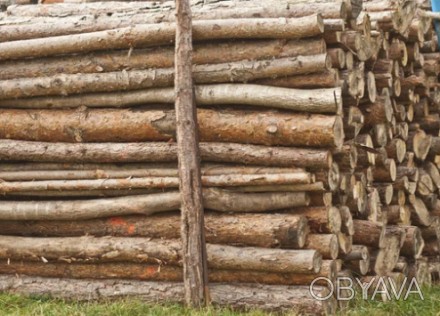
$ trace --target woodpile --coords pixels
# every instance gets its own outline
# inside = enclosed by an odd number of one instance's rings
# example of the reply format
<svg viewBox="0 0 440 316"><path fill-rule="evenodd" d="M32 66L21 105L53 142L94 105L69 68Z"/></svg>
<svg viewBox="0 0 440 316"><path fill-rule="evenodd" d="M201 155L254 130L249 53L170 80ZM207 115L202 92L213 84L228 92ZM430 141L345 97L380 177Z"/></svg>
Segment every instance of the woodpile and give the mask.
<svg viewBox="0 0 440 316"><path fill-rule="evenodd" d="M388 276L396 281L415 276L421 285L440 279L440 83L440 54L433 23L423 10L429 7L421 1L375 0L274 1L233 0L202 3L193 0L193 74L199 131L209 286L213 304L242 308L251 306L268 310L296 310L303 313L330 314L345 306L334 297L319 302L309 294L309 284L319 276L335 281L338 276L355 276L366 282L377 276ZM1 13L0 46L0 225L0 290L16 293L47 294L63 298L86 299L110 298L133 295L149 301L183 301L182 248L180 242L180 203L174 101L174 39L176 31L173 2L110 2L74 3L65 0L61 3L30 5L13 4ZM314 288L315 295L328 296L327 283L318 283Z"/></svg>

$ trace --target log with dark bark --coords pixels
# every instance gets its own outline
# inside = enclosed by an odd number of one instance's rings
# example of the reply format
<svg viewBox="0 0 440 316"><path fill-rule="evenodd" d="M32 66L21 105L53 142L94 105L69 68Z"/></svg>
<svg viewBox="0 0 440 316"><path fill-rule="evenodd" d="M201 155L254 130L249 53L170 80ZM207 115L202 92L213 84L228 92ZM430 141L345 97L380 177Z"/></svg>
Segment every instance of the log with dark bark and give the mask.
<svg viewBox="0 0 440 316"><path fill-rule="evenodd" d="M304 216L285 214L230 214L205 213L205 232L207 242L233 245L238 246L253 246L271 248L275 247L288 248L302 248L306 242L309 230L307 220ZM110 217L111 218L73 221L0 221L0 228L3 234L8 235L44 237L48 236L57 237L69 237L88 235L94 236L141 237L173 239L179 238L180 216L174 212L169 214L156 215L148 217L142 216Z"/></svg>
<svg viewBox="0 0 440 316"><path fill-rule="evenodd" d="M30 201L2 201L0 209L0 220L76 220L115 216L139 214L150 215L154 213L177 210L180 206L180 195L178 191L123 197L80 200ZM309 201L307 194L298 192L250 193L238 193L217 189L204 189L204 204L206 208L226 212L260 212L308 205Z"/></svg>
<svg viewBox="0 0 440 316"><path fill-rule="evenodd" d="M20 277L5 275L0 277L0 290L5 293L28 295L44 295L61 299L86 301L115 299L129 296L134 297L146 302L155 303L159 301L179 303L183 302L183 283L166 282L166 283L129 280L94 280L88 279L84 280L32 277ZM322 315L335 312L337 302L332 298L326 301L318 301L310 296L309 286L301 287L296 286L264 285L241 285L211 284L210 289L211 302L216 305L240 309L245 309L251 306L269 311L289 311L296 309L309 313ZM315 286L314 294L325 298L329 292L328 288Z"/></svg>
<svg viewBox="0 0 440 316"><path fill-rule="evenodd" d="M52 237L38 238L2 236L0 240L2 247L0 257L14 260L60 262L162 262L173 265L181 265L182 255L186 255L182 250L181 243L175 240L163 240L157 239L153 240L139 237L126 238L120 237L93 237L89 236L75 237ZM270 272L286 272L311 274L319 272L321 265L321 256L316 250L288 250L247 247L237 247L222 245L207 244L207 261L210 268L265 271Z"/></svg>

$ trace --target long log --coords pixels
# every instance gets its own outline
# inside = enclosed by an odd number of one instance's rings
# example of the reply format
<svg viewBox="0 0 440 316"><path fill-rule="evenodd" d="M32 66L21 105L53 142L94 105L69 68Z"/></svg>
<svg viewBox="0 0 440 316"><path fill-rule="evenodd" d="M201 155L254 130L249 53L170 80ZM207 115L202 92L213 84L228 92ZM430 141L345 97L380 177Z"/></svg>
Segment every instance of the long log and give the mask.
<svg viewBox="0 0 440 316"><path fill-rule="evenodd" d="M176 129L176 120L175 111L136 109L95 109L83 112L72 110L0 110L0 138L37 141L62 142L126 142L167 141L175 139ZM336 147L341 146L344 138L342 118L335 116L293 114L269 112L221 111L203 109L199 109L197 113L199 135L202 142L223 142L248 143L270 145L327 147L331 146Z"/></svg>
<svg viewBox="0 0 440 316"><path fill-rule="evenodd" d="M81 74L64 74L45 77L12 79L0 81L0 86L3 91L1 99L53 95L60 96L75 94L97 92L107 92L144 89L156 87L169 87L173 85L174 77L174 68L161 68L159 69L135 70L126 70L114 72ZM243 61L217 64L201 65L192 66L194 82L200 84L238 82L247 82L263 78L286 76L308 73L319 72L330 68L330 60L326 54L303 56L253 61Z"/></svg>
<svg viewBox="0 0 440 316"><path fill-rule="evenodd" d="M146 302L155 303L159 301L179 303L183 302L183 283L168 282L164 283L129 280L84 280L32 277L0 276L0 290L11 294L32 295L44 295L56 298L87 301L93 300L114 299L126 297L134 297ZM310 296L309 287L265 285L240 285L210 284L210 294L212 303L221 306L243 309L251 307L259 308L269 311L282 311L301 310L307 313L324 315L334 313L336 308L336 301L332 298L326 301L319 301ZM315 286L314 294L325 298L330 292L326 287Z"/></svg>
<svg viewBox="0 0 440 316"><path fill-rule="evenodd" d="M306 16L317 12L322 14L327 19L345 19L347 16L347 5L343 2L336 2L332 1L326 2L313 1L304 6L304 2L294 3L290 3L290 1L267 1L263 3L250 2L239 1L223 1L218 4L215 3L211 5L196 3L196 6L192 6L194 20L204 17L208 19L227 19L236 18L239 16L249 18L257 16L266 17L297 17ZM117 16L124 14L131 16L138 14L142 14L149 18L148 22L171 21L175 19L173 12L174 4L167 3L158 7L156 3L149 6L133 3L116 2L114 6L104 3L92 3L86 4L79 9L77 5L73 4L53 4L45 8L45 6L37 6L31 10L15 5L8 7L8 14L12 16L23 17L60 17L82 15L109 15L106 13L111 13Z"/></svg>
<svg viewBox="0 0 440 316"><path fill-rule="evenodd" d="M161 23L159 24L141 24L109 30L44 38L40 38L18 41L4 42L0 47L0 60L15 59L34 57L34 58L64 54L81 53L103 50L136 48L140 47L166 45L175 40L176 27L174 23ZM193 40L198 41L220 39L237 39L262 38L296 39L315 36L323 33L323 22L321 16L316 14L298 18L292 18L282 19L274 18L214 20L193 20Z"/></svg>
<svg viewBox="0 0 440 316"><path fill-rule="evenodd" d="M249 84L218 84L214 85L202 85L195 87L195 94L197 105L217 105L222 104L258 106L310 112L335 113L340 114L342 110L341 88L315 90L311 92L306 90L300 90ZM160 89L153 89L123 92L98 93L63 97L52 97L30 98L7 100L0 100L0 106L12 108L76 108L85 106L90 107L124 107L128 106L174 102L174 90L170 88L162 88Z"/></svg>
<svg viewBox="0 0 440 316"><path fill-rule="evenodd" d="M92 73L121 71L130 69L168 68L174 66L174 49L170 47L157 47L159 48L140 49L103 52L71 56L65 56L49 58L3 62L0 71L0 80L23 78L45 77L59 74L59 70L63 68L63 74ZM247 60L255 60L325 54L326 50L326 45L323 39L313 38L301 40L260 40L236 42L210 43L205 43L194 45L193 60L194 65L223 63Z"/></svg>
<svg viewBox="0 0 440 316"><path fill-rule="evenodd" d="M177 149L175 143L104 143L82 144L60 143L37 142L6 140L0 140L0 160L46 162L103 162L166 162L177 161ZM239 163L255 165L299 167L320 166L324 168L329 168L331 161L331 152L327 150L303 149L283 147L273 147L228 143L200 143L201 158L205 161Z"/></svg>
<svg viewBox="0 0 440 316"><path fill-rule="evenodd" d="M354 228L353 242L356 244L363 245L375 248L379 248L384 246L385 240L385 226L383 225L365 220L353 220Z"/></svg>
<svg viewBox="0 0 440 316"><path fill-rule="evenodd" d="M156 264L122 263L59 263L21 262L17 263L13 262L8 265L0 263L0 273L5 274L13 274L31 276L68 278L79 279L126 279L152 281L183 282L182 268L174 266ZM251 283L281 285L309 285L313 279L320 276L325 277L333 276L336 272L335 267L333 270L326 268L316 274L307 274L279 273L255 271L226 270L212 269L209 270L209 282L234 284L241 283ZM321 285L318 281L316 285Z"/></svg>
<svg viewBox="0 0 440 316"><path fill-rule="evenodd" d="M301 248L305 245L309 230L307 220L304 216L285 214L237 214L231 215L225 214L205 213L205 234L207 242L233 245L238 246L252 246L268 248ZM43 237L47 236L56 237L71 237L88 235L100 237L109 235L119 237L142 237L172 239L179 238L180 216L174 213L147 217L143 216L109 217L111 218L73 221L0 221L0 227L3 234L8 235Z"/></svg>
<svg viewBox="0 0 440 316"><path fill-rule="evenodd" d="M180 197L178 191L167 192L145 195L87 200L45 201L2 201L0 208L0 220L75 220L114 216L138 214L150 215L154 213L177 210L180 206ZM309 201L307 194L294 192L288 193L237 193L216 189L203 189L205 207L209 209L226 212L234 211L239 212L260 212L308 205Z"/></svg>
<svg viewBox="0 0 440 316"><path fill-rule="evenodd" d="M52 237L38 238L1 236L0 241L1 246L0 257L14 260L59 262L149 262L155 263L160 262L173 265L181 265L182 255L187 255L182 250L180 242L173 240L154 240L136 237L127 238L115 237L93 237L89 236L77 237ZM321 265L321 256L316 250L288 250L247 247L238 247L222 245L207 244L207 260L209 268L265 271L270 272L315 273L319 272Z"/></svg>
<svg viewBox="0 0 440 316"><path fill-rule="evenodd" d="M179 179L176 177L150 177L148 178L110 179L80 180L59 180L25 181L18 181L0 182L0 193L19 192L23 192L30 191L35 192L48 190L53 191L102 190L137 189L148 189L179 188ZM299 184L312 182L312 175L306 172L295 172L297 173L279 174L272 175L268 174L264 175L260 174L252 175L231 175L209 176L203 176L201 182L204 187L223 187L249 185L254 186L267 185Z"/></svg>
<svg viewBox="0 0 440 316"><path fill-rule="evenodd" d="M0 164L0 179L5 181L58 180L95 179L120 178L153 177L178 177L177 163L135 163L115 164L103 163L105 164L77 163L24 163L4 163ZM222 164L201 163L201 175L206 176L233 175L255 175L295 173L303 170L298 168L250 166Z"/></svg>

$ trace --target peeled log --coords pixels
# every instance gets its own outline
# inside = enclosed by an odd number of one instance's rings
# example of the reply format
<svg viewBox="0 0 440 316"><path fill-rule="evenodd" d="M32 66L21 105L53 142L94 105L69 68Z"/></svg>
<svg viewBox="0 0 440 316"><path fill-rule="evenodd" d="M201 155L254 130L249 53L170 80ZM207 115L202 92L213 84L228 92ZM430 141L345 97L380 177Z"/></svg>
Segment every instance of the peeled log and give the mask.
<svg viewBox="0 0 440 316"><path fill-rule="evenodd" d="M127 297L134 297L146 302L155 303L159 301L183 303L183 284L170 282L151 282L131 280L84 280L32 277L0 276L0 290L7 293L34 296L46 295L54 298L86 301L95 300L106 300ZM309 286L301 287L296 286L264 285L239 285L211 284L209 288L211 302L216 305L240 309L252 307L271 311L277 310L284 311L301 310L307 313L324 315L335 313L336 303L333 297L326 301L319 301L312 297L309 291ZM314 293L319 296L325 297L330 293L326 287L315 286Z"/></svg>
<svg viewBox="0 0 440 316"><path fill-rule="evenodd" d="M166 162L177 161L177 147L175 143L101 143L79 144L0 140L0 160L46 162L98 162L102 163L111 162ZM199 144L202 161L224 162L271 166L319 167L328 168L331 164L331 152L327 150L293 148L285 147L271 147L230 143L203 143Z"/></svg>
<svg viewBox="0 0 440 316"><path fill-rule="evenodd" d="M177 210L180 206L180 195L178 191L168 192L134 196L85 200L36 201L3 201L0 205L0 220L75 220L114 216L138 214L150 215L154 213ZM307 194L294 192L286 193L237 193L216 189L203 189L205 208L225 212L237 211L242 212L253 212L274 210L308 205L309 201Z"/></svg>
<svg viewBox="0 0 440 316"><path fill-rule="evenodd" d="M136 49L129 53L127 50L107 52L102 52L80 55L18 61L5 62L1 64L0 75L0 80L23 78L43 77L57 75L60 69L66 74L108 72L121 71L130 69L168 68L174 66L174 47L157 47L146 49ZM324 54L326 47L324 40L317 38L299 40L259 40L238 42L206 43L194 45L192 60L194 65L223 63L247 60L255 60Z"/></svg>
<svg viewBox="0 0 440 316"><path fill-rule="evenodd" d="M0 110L0 138L24 140L58 142L125 142L168 141L175 138L175 111L150 110L144 109L95 109L86 111L64 110ZM267 145L335 147L341 146L343 141L343 123L339 116L309 115L288 113L235 111L219 111L200 108L197 112L200 140L204 142L217 142L253 143Z"/></svg>
<svg viewBox="0 0 440 316"><path fill-rule="evenodd" d="M162 87L172 87L174 80L174 68L154 68L143 70L126 70L115 72L80 74L63 74L46 77L11 79L0 81L2 92L1 99L26 98L40 96L65 96L73 94L135 90ZM275 59L252 61L243 61L217 64L201 65L192 66L194 83L199 84L238 82L242 83L258 79L318 72L331 68L329 57L325 54L319 55L303 56Z"/></svg>
<svg viewBox="0 0 440 316"><path fill-rule="evenodd" d="M89 236L75 237L65 237L59 238L55 237L37 238L1 236L0 241L0 257L15 260L43 261L54 262L58 261L65 262L160 262L173 265L181 265L182 255L180 242L173 240L153 240L136 237L127 238L113 237L93 237ZM207 259L209 268L265 271L269 272L318 273L321 266L321 255L315 250L288 250L247 247L237 247L222 245L207 244Z"/></svg>
<svg viewBox="0 0 440 316"><path fill-rule="evenodd" d="M195 97L198 105L217 105L222 104L258 106L309 112L333 113L340 114L342 110L341 88L315 90L311 91L290 89L250 84L217 84L215 85L200 85L195 87ZM0 100L0 107L19 108L76 108L85 106L90 107L121 107L150 104L174 103L175 94L173 88L161 88L159 89L152 89L123 92L97 93L64 97L52 97L30 98L7 100ZM285 65L280 66L285 69Z"/></svg>
<svg viewBox="0 0 440 316"><path fill-rule="evenodd" d="M285 214L227 214L205 213L205 236L207 242L240 246L254 246L268 248L302 248L305 244L309 230L307 220L304 216ZM88 235L93 236L139 237L177 239L180 235L180 215L175 213L156 215L148 217L140 216L112 217L108 218L76 221L0 221L0 229L4 235L30 236L41 237L71 237Z"/></svg>
<svg viewBox="0 0 440 316"><path fill-rule="evenodd" d="M64 54L83 53L101 50L124 49L152 46L167 45L175 40L175 23L161 23L159 24L138 24L127 27L87 33L7 42L2 43L0 50L0 60L15 59L34 57L34 58ZM193 36L194 41L226 39L252 39L259 38L264 39L271 38L296 39L316 36L323 32L323 22L321 16L316 14L299 18L291 18L283 19L275 18L212 20L194 20L192 24Z"/></svg>

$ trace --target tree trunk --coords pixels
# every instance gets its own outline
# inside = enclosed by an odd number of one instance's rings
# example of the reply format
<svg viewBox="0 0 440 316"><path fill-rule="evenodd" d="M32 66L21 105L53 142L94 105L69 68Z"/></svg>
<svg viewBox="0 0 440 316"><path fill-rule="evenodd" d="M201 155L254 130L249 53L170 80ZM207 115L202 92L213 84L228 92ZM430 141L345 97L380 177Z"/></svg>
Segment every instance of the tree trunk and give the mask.
<svg viewBox="0 0 440 316"><path fill-rule="evenodd" d="M128 142L167 141L174 140L179 119L176 119L175 111L118 109L96 109L83 112L72 110L0 110L0 138L6 138L24 140L56 142ZM219 142L252 143L270 145L326 147L338 147L342 145L343 139L342 119L338 116L310 115L288 113L233 111L219 111L204 109L199 109L197 113L199 134L202 142Z"/></svg>
<svg viewBox="0 0 440 316"><path fill-rule="evenodd" d="M70 56L65 56L33 60L4 62L0 70L0 80L54 76L59 74L59 69L63 69L63 74L109 72L157 68L168 68L174 66L174 47L155 47L154 48L103 52ZM193 60L193 65L227 63L248 60L255 60L325 54L326 46L323 39L312 38L301 40L260 40L236 42L204 43L194 45ZM23 26L14 26L15 30Z"/></svg>
<svg viewBox="0 0 440 316"><path fill-rule="evenodd" d="M97 143L85 144L51 143L5 140L0 140L0 160L18 161L55 162L77 162L81 163L88 162L113 163L126 162L169 162L177 160L177 147L175 143ZM329 150L308 149L281 147L271 147L230 143L200 143L200 152L202 160L206 161L250 164L254 165L298 167L318 167L329 168L332 156Z"/></svg>
<svg viewBox="0 0 440 316"><path fill-rule="evenodd" d="M130 280L84 280L32 277L0 276L0 291L12 294L18 294L35 296L48 295L55 298L73 300L106 300L127 297L133 297L146 302L155 303L159 301L179 303L183 302L183 283L163 282L165 283ZM215 305L239 309L243 309L251 307L271 311L282 311L289 312L293 309L302 311L306 313L326 315L334 313L336 308L336 301L332 297L326 301L319 301L310 296L309 286L302 287L296 286L266 285L239 285L211 284L210 289L211 302ZM315 286L314 294L325 298L330 292L326 287Z"/></svg>
<svg viewBox="0 0 440 316"><path fill-rule="evenodd" d="M307 220L304 216L285 214L226 214L206 213L205 218L205 233L207 242L233 245L238 246L254 246L268 248L303 248L309 232ZM171 212L170 214L156 215L148 217L142 216L113 217L109 218L77 221L0 221L0 227L3 234L8 235L43 237L47 236L62 237L90 235L99 237L109 235L119 237L142 237L172 239L179 238L180 216Z"/></svg>
<svg viewBox="0 0 440 316"><path fill-rule="evenodd" d="M3 201L0 205L0 220L76 220L97 218L101 217L118 216L137 214L151 215L152 213L171 211L179 209L180 205L179 191L168 192L145 195L123 197L82 200L38 201ZM226 212L261 212L299 206L306 206L309 202L308 194L296 192L287 193L283 192L277 193L237 193L216 189L203 189L204 204L208 209Z"/></svg>
<svg viewBox="0 0 440 316"><path fill-rule="evenodd" d="M0 48L0 60L27 58L31 57L36 58L64 54L83 53L102 50L125 49L152 46L167 45L175 40L176 27L175 23L160 23L156 24L136 24L131 26L87 33L32 39L21 41L4 42ZM276 18L261 18L257 19L247 18L236 19L212 20L198 20L193 22L193 37L194 41L222 39L265 39L269 38L290 39L296 39L315 36L323 33L323 25L322 18L315 14L303 17L282 19Z"/></svg>
<svg viewBox="0 0 440 316"><path fill-rule="evenodd" d="M36 238L1 236L0 241L2 245L1 258L9 258L13 260L77 262L149 262L155 263L160 262L173 265L182 265L182 256L188 253L182 251L181 243L174 240L149 239L136 237L127 238L113 237L92 237L88 236L55 238L56 237ZM207 261L210 268L223 269L251 270L273 272L307 273L311 274L319 272L321 265L321 256L316 250L288 250L246 247L238 247L207 244Z"/></svg>

